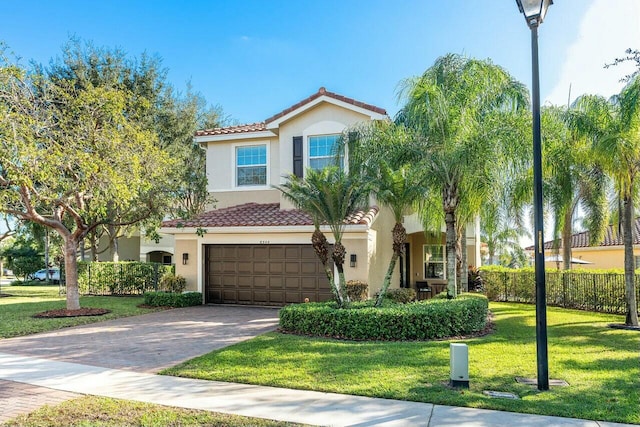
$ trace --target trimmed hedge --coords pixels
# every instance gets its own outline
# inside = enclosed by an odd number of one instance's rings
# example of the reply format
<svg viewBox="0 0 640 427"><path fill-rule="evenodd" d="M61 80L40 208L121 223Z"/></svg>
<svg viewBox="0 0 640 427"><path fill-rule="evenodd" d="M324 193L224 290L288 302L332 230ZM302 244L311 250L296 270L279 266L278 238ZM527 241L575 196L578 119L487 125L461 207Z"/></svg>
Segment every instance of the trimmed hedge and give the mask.
<svg viewBox="0 0 640 427"><path fill-rule="evenodd" d="M168 290L160 287L160 279L163 275L173 273L175 268L173 265L166 265L155 263L133 262L78 262L78 283L80 293L84 295L138 295L148 291Z"/></svg>
<svg viewBox="0 0 640 427"><path fill-rule="evenodd" d="M411 288L400 288L396 289L391 289L386 292L385 297L395 302L399 303L404 304L412 302L416 300L416 293L415 289Z"/></svg>
<svg viewBox="0 0 640 427"><path fill-rule="evenodd" d="M432 299L406 304L391 304L378 308L372 307L371 303L353 304L351 308L338 309L334 302L295 304L283 307L280 311L280 329L286 332L316 336L325 336L355 340L424 340L466 335L481 331L485 328L488 311L488 299L482 295L474 294L461 294L458 298L450 300L440 299Z"/></svg>
<svg viewBox="0 0 640 427"><path fill-rule="evenodd" d="M198 292L177 293L165 292L146 292L144 295L144 304L151 306L168 307L184 307L202 305L202 293Z"/></svg>
<svg viewBox="0 0 640 427"><path fill-rule="evenodd" d="M545 274L547 305L602 312L622 314L626 313L624 274L621 270L576 270L567 271L557 270L547 270ZM484 285L484 293L491 301L507 301L514 302L535 303L535 273L533 268L513 269L497 266L488 266L481 269ZM636 270L635 279L638 303L640 307L640 271Z"/></svg>
<svg viewBox="0 0 640 427"><path fill-rule="evenodd" d="M368 284L365 282L357 280L350 280L346 282L346 290L350 301L356 302L365 301L368 297Z"/></svg>

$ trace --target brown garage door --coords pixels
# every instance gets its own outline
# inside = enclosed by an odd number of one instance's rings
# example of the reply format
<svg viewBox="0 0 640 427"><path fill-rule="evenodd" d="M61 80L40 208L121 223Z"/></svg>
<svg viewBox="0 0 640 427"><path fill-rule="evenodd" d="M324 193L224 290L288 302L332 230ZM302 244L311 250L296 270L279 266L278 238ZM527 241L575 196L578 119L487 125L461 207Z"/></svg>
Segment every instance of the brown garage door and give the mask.
<svg viewBox="0 0 640 427"><path fill-rule="evenodd" d="M206 303L224 303L270 305L280 305L301 302L307 297L311 301L325 301L332 298L330 287L321 263L317 258L311 245L207 245L206 250Z"/></svg>

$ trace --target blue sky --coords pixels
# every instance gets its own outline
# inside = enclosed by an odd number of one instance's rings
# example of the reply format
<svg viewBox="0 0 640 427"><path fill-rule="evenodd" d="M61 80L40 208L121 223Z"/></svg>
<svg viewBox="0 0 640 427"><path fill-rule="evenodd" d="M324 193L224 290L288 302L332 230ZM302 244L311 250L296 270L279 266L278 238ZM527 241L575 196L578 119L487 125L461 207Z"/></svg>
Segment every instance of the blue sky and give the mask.
<svg viewBox="0 0 640 427"><path fill-rule="evenodd" d="M312 94L320 87L384 108L392 115L398 110L397 86L402 79L422 73L439 56L452 52L479 58L490 58L530 87L530 33L513 0L418 0L394 1L366 0L187 1L23 1L4 2L0 37L25 63L32 59L43 64L60 54L62 45L73 35L101 46L120 47L133 56L145 52L159 55L169 70L169 79L176 88L184 90L187 81L212 104L219 104L235 121L243 123L260 121ZM619 90L618 80L624 73L622 69L601 70L604 62L622 54L626 47L640 48L640 2L633 0L556 0L540 30L541 98L557 103L566 103L569 83L574 86L573 93L594 92L610 95Z"/></svg>

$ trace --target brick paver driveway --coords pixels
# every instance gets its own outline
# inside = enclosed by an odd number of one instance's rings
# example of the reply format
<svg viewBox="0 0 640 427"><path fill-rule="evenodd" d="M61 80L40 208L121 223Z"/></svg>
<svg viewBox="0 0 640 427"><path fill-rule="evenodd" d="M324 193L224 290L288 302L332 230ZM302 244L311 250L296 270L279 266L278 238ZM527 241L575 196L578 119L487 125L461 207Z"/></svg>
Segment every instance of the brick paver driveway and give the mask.
<svg viewBox="0 0 640 427"><path fill-rule="evenodd" d="M0 352L27 355L104 367L147 372L155 372L183 361L255 336L274 329L278 322L278 309L235 306L199 306L151 313L22 337L0 340ZM54 404L76 397L76 394L8 381L0 381L0 423L22 413L27 413L45 404Z"/></svg>
<svg viewBox="0 0 640 427"><path fill-rule="evenodd" d="M0 352L34 356L96 366L145 372L155 372L183 361L255 336L276 328L278 321L278 310L274 308L212 305L167 310L138 316L122 318L22 337L0 340Z"/></svg>

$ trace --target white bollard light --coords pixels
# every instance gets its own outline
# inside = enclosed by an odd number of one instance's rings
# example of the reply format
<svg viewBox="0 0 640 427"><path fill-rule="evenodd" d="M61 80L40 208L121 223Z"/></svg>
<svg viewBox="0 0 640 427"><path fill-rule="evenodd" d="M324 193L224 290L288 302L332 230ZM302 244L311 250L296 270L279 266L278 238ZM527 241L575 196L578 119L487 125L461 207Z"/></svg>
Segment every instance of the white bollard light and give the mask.
<svg viewBox="0 0 640 427"><path fill-rule="evenodd" d="M469 388L468 349L467 345L462 343L450 343L450 386L457 387Z"/></svg>

